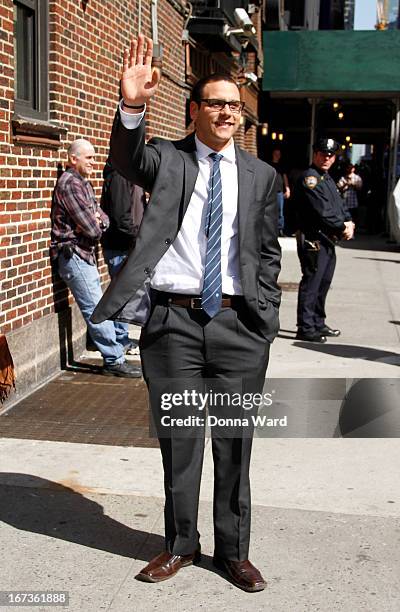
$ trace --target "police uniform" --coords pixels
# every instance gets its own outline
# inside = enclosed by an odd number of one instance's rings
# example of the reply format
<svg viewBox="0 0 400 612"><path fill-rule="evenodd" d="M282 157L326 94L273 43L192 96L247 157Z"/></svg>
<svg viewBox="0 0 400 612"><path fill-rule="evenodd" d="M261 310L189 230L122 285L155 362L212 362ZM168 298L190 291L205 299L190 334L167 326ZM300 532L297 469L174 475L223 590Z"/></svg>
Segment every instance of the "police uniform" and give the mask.
<svg viewBox="0 0 400 612"><path fill-rule="evenodd" d="M330 175L312 164L299 178L296 184L294 196L299 231L297 233L297 247L302 273L298 296L297 315L298 339L326 342L326 336L338 336L341 331L330 329L326 324L325 301L332 279L336 264L335 245L345 229L345 221L351 220L351 216L348 212L334 181ZM335 154L339 146L333 139L321 139L314 145L314 150Z"/></svg>

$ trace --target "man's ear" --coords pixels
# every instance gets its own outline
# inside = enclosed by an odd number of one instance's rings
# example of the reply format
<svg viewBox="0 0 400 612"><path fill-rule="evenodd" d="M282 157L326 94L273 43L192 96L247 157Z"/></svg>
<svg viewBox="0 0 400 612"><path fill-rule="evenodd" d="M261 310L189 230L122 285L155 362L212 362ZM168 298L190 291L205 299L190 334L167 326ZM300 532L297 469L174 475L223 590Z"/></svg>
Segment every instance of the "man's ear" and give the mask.
<svg viewBox="0 0 400 612"><path fill-rule="evenodd" d="M192 121L195 122L198 115L199 109L199 104L196 102L191 100L189 110L190 116Z"/></svg>
<svg viewBox="0 0 400 612"><path fill-rule="evenodd" d="M73 155L70 155L68 160L70 165L73 166L75 166L77 161L77 156L75 154L71 154Z"/></svg>

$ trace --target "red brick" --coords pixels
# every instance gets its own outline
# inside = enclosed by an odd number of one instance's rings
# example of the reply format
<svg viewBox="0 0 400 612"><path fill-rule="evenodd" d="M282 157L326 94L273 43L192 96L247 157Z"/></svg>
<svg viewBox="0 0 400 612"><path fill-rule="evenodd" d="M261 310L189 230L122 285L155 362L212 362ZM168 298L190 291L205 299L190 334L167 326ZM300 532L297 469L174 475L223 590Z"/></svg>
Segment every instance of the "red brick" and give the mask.
<svg viewBox="0 0 400 612"><path fill-rule="evenodd" d="M0 98L5 103L0 108L0 177L6 180L0 187L6 197L0 197L4 206L0 216L0 234L2 247L10 246L13 238L20 238L16 253L11 262L12 269L3 269L13 279L3 282L4 291L18 288L25 291L28 286L38 298L25 303L26 313L17 313L14 302L16 295L7 296L7 330L16 329L54 311L54 305L66 304L64 287L59 280L52 278L48 257L51 197L56 180L58 164L65 166L67 146L72 139L83 136L90 139L95 146L97 155L96 172L93 179L96 196L101 197L101 171L108 152L108 141L117 99L121 54L115 43L117 39L122 46L128 44L133 14L137 15L137 0L119 1L90 0L84 14L80 0L54 0L50 1L49 32L50 41L49 56L49 119L67 127L68 135L60 148L55 150L40 146L21 146L13 144L10 138L10 116L14 111L14 61L12 44L13 18L13 0L8 0L0 5L0 27L7 34L0 48L0 55L4 63L0 77ZM160 135L174 139L185 136L185 90L164 76L158 94L148 107L147 136ZM159 31L164 50L164 70L178 81L185 83L185 51L180 39L184 18L174 10L167 0L159 0ZM255 129L250 129L245 135L242 129L237 140L255 153ZM142 3L142 28L145 34L151 34L150 3ZM103 279L108 280L107 269L100 255L100 272ZM10 253L1 253L0 259L10 259Z"/></svg>

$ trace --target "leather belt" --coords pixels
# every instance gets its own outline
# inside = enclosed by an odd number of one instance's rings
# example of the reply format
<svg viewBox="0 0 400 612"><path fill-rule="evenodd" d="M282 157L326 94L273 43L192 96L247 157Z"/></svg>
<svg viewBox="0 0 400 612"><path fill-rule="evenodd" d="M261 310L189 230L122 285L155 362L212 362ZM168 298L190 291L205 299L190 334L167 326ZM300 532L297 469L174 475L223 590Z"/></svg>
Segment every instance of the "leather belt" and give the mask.
<svg viewBox="0 0 400 612"><path fill-rule="evenodd" d="M171 304L192 309L197 310L202 310L202 297L184 298L174 298L170 297L168 301L170 305ZM225 308L232 307L232 298L222 298L221 307Z"/></svg>
<svg viewBox="0 0 400 612"><path fill-rule="evenodd" d="M182 294L177 294L153 290L153 295L156 303L160 303L166 305L170 304L195 310L202 310L202 298L199 296L186 296ZM234 304L243 299L243 296L222 296L221 308L231 308Z"/></svg>

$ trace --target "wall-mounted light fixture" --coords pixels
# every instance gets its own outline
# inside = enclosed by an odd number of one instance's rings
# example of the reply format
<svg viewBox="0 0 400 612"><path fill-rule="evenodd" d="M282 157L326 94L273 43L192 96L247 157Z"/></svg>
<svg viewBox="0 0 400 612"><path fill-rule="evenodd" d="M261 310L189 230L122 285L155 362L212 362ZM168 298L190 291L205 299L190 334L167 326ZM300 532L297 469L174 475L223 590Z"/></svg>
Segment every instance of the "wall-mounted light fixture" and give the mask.
<svg viewBox="0 0 400 612"><path fill-rule="evenodd" d="M343 112L340 112L338 113L338 117L341 121L344 117L344 113Z"/></svg>
<svg viewBox="0 0 400 612"><path fill-rule="evenodd" d="M346 145L342 144L344 145L341 145L342 150L345 150L346 149Z"/></svg>
<svg viewBox="0 0 400 612"><path fill-rule="evenodd" d="M351 138L350 136L346 136L346 141L349 142L350 142Z"/></svg>
<svg viewBox="0 0 400 612"><path fill-rule="evenodd" d="M339 108L339 104L338 102L334 102L333 105L333 109L337 110Z"/></svg>
<svg viewBox="0 0 400 612"><path fill-rule="evenodd" d="M277 138L277 134L276 132L272 132L271 137L272 140L276 140Z"/></svg>
<svg viewBox="0 0 400 612"><path fill-rule="evenodd" d="M261 126L261 135L263 136L267 136L268 134L268 123L262 123Z"/></svg>
<svg viewBox="0 0 400 612"><path fill-rule="evenodd" d="M283 141L284 137L283 133L279 133L278 135L278 139L281 141Z"/></svg>

